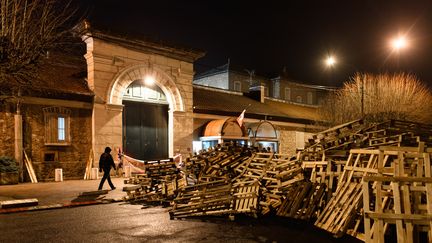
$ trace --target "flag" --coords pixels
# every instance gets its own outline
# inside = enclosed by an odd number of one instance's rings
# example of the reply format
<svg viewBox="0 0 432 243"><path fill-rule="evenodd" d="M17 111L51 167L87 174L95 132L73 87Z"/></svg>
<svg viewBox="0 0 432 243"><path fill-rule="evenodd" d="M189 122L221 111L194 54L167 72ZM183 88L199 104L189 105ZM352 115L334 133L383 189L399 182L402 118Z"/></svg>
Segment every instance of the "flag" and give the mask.
<svg viewBox="0 0 432 243"><path fill-rule="evenodd" d="M242 127L243 123L244 116L246 109L244 109L237 119L237 121L240 127Z"/></svg>

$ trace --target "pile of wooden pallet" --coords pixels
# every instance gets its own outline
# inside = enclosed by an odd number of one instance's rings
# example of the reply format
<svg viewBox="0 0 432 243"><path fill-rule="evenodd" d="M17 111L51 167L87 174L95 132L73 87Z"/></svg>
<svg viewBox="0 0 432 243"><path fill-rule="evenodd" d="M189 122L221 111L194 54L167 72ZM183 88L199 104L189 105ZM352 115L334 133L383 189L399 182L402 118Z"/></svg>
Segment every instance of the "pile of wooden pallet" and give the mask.
<svg viewBox="0 0 432 243"><path fill-rule="evenodd" d="M319 212L325 202L323 202L325 193L326 186L324 183L320 183L302 182L303 183L298 183L289 190L283 198L283 201L277 212L278 216L288 217L292 218L305 220L309 220L317 217L316 213Z"/></svg>
<svg viewBox="0 0 432 243"><path fill-rule="evenodd" d="M134 178L130 182L141 185L130 188L130 197L138 198L151 197L160 191L164 191L164 198L170 199L173 207L170 211L171 218L181 218L208 215L225 215L246 214L254 217L271 214L297 219L313 221L316 226L328 231L337 236L347 233L370 242L381 241L390 224L394 224L397 231L397 237L408 242L420 232L427 231L430 242L432 238L432 191L431 170L429 158L432 149L432 126L393 120L370 126L365 125L360 119L319 133L309 140L306 148L295 156L270 153L260 153L251 148L239 147L234 144L223 144L188 159L179 174L165 172L167 168L153 169L146 176Z"/></svg>
<svg viewBox="0 0 432 243"><path fill-rule="evenodd" d="M169 213L171 219L176 218L181 218L195 216L228 214L232 213L232 197L231 193L232 185L226 181L222 180L217 181L213 181L185 187L180 190L177 196L173 201L173 207Z"/></svg>
<svg viewBox="0 0 432 243"><path fill-rule="evenodd" d="M355 149L351 150L350 155L339 178L336 191L327 204L324 210L320 213L315 225L332 233L337 237L347 233L369 242L383 242L384 236L389 224L396 224L397 232L397 237L400 242L413 242L414 237L413 230L423 230L427 231L431 240L432 229L429 225L432 219L432 215L428 208L432 209L430 202L432 197L428 197L428 187L432 188L430 183L430 171L429 150L424 148L424 143L420 142L418 147L405 147L385 146L377 150ZM364 220L364 232L359 230ZM413 228L413 224L419 226Z"/></svg>
<svg viewBox="0 0 432 243"><path fill-rule="evenodd" d="M364 238L365 242L384 242L384 236L390 224L396 225L397 242L432 242L432 179L430 157L430 153L426 153L422 151L410 151L400 149L393 154L396 158L391 166L386 168L382 168L382 175L364 177L362 185L363 189L364 227L365 231ZM426 232L421 239L420 232Z"/></svg>
<svg viewBox="0 0 432 243"><path fill-rule="evenodd" d="M291 186L304 179L300 162L294 157L282 154L266 153L257 153L250 148L238 147L234 145L221 146L220 150L212 150L202 155L193 158L187 162L203 165L200 173L197 179L198 184L191 187L196 191L190 191L189 187L181 189L176 199L174 199L171 217L175 218L201 215L220 214L230 215L241 214L245 214L253 216L264 215L276 210L282 203L283 197ZM230 191L225 191L227 197L222 199L231 201L221 209L218 207L209 207L206 200L206 193L208 186L223 181L229 184ZM198 204L198 198L202 198ZM210 203L216 203L213 199Z"/></svg>
<svg viewBox="0 0 432 243"><path fill-rule="evenodd" d="M128 194L124 198L124 200L138 202L138 201L155 202L160 202L160 201L174 198L179 187L183 187L186 186L186 180L179 173L179 171L171 158L167 160L150 161L144 162L145 174L138 174L124 181L125 184L133 184L133 186L127 186L122 189Z"/></svg>

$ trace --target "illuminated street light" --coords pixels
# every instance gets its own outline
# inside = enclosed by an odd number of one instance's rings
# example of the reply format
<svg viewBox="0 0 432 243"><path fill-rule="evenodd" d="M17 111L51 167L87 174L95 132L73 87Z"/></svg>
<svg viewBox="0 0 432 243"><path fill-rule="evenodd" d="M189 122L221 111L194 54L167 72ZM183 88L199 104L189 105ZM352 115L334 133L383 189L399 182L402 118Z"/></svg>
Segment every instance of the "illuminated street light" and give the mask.
<svg viewBox="0 0 432 243"><path fill-rule="evenodd" d="M391 46L393 49L394 50L398 51L407 47L408 44L406 38L402 36L399 36L399 37L392 40L391 42Z"/></svg>
<svg viewBox="0 0 432 243"><path fill-rule="evenodd" d="M328 56L326 60L325 61L326 65L329 67L331 67L335 65L336 61L336 59L332 56Z"/></svg>
<svg viewBox="0 0 432 243"><path fill-rule="evenodd" d="M149 86L153 85L155 81L154 77L150 76L146 76L144 80L145 84Z"/></svg>

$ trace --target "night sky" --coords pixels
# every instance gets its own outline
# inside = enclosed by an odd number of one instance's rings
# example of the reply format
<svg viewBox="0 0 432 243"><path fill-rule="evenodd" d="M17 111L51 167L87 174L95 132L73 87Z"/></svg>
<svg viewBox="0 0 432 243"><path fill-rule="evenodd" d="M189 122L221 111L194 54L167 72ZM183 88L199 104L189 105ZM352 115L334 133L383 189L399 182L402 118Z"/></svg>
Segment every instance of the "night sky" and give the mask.
<svg viewBox="0 0 432 243"><path fill-rule="evenodd" d="M301 82L337 86L357 71L366 72L388 72L403 71L413 73L420 79L432 86L432 1L360 1L255 1L205 1L201 0L177 1L111 0L82 0L86 5L91 20L96 26L113 32L146 37L150 39L206 51L207 55L196 62L195 68L198 73L225 64L230 57L231 66L238 70L253 69L259 74L274 77L285 67L288 77ZM398 54L393 52L389 45L390 40L397 35L406 35L410 45ZM337 64L331 69L325 68L324 60L328 53L336 56Z"/></svg>

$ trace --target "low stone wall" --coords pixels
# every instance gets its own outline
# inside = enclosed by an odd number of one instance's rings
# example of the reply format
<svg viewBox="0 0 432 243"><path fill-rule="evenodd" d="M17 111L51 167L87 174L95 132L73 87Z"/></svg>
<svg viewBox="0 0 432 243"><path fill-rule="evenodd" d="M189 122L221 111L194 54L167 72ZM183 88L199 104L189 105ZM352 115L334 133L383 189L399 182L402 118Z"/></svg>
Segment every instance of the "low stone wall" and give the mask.
<svg viewBox="0 0 432 243"><path fill-rule="evenodd" d="M12 104L6 103L4 104L0 104L0 156L8 156L13 158L14 156L14 141L15 137L14 128L14 107Z"/></svg>

